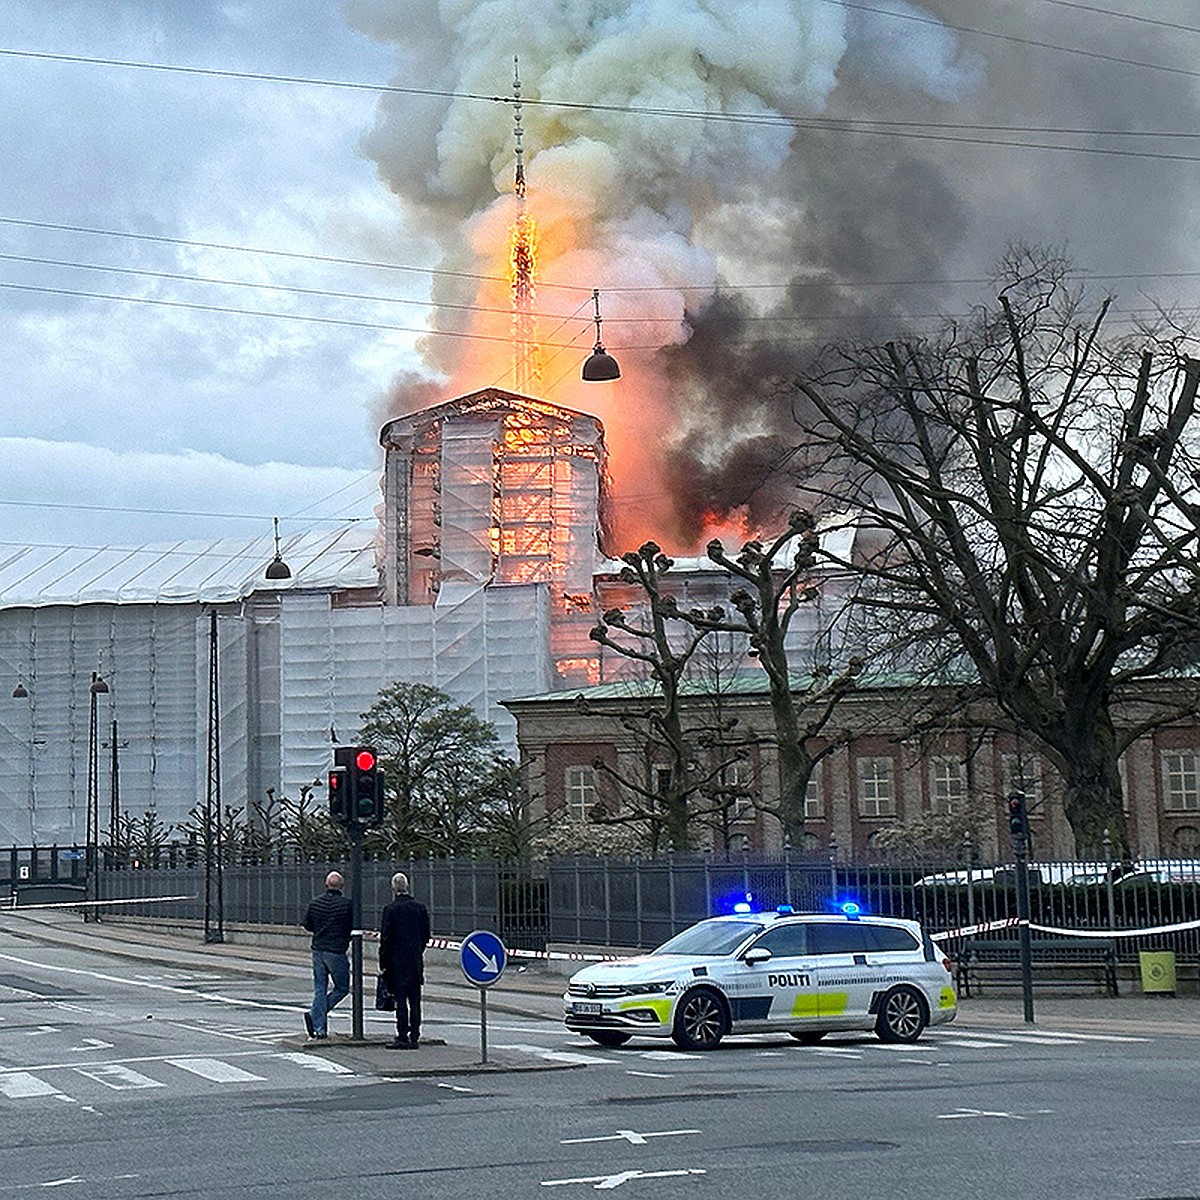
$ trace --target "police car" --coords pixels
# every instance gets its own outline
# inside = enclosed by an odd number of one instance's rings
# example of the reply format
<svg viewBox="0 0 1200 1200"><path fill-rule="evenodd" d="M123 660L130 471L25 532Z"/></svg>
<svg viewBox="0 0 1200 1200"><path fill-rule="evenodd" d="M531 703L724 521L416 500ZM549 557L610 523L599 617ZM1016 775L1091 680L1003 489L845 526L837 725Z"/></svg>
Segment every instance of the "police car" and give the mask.
<svg viewBox="0 0 1200 1200"><path fill-rule="evenodd" d="M795 913L787 906L770 913L739 912L698 922L647 955L588 966L571 977L564 999L566 1027L606 1047L620 1046L634 1036L669 1037L684 1050L711 1050L729 1033L786 1032L801 1043L814 1043L833 1030L873 1030L884 1042L915 1042L928 1025L953 1021L957 1011L950 962L914 921L861 914L851 911L835 914Z"/></svg>

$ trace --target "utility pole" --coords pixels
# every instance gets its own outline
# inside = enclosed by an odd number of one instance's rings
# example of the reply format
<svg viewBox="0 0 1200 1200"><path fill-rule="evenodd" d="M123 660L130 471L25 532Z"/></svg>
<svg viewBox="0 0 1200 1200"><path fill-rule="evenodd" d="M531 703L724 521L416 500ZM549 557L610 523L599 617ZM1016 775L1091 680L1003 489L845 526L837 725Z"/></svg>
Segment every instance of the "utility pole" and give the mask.
<svg viewBox="0 0 1200 1200"><path fill-rule="evenodd" d="M1018 790L1008 795L1008 812L1009 826L1016 864L1016 882L1019 950L1025 1023L1034 1023L1031 946L1029 885L1028 876L1028 822L1025 793Z"/></svg>

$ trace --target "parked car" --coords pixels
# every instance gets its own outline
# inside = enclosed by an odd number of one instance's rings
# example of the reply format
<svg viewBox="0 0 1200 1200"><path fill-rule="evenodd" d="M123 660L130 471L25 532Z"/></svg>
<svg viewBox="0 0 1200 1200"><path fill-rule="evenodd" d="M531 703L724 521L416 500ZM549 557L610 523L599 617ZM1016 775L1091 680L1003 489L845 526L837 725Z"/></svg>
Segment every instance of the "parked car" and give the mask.
<svg viewBox="0 0 1200 1200"><path fill-rule="evenodd" d="M915 921L853 914L795 913L785 906L778 912L732 914L699 922L646 955L588 966L571 977L564 999L565 1026L607 1047L618 1047L634 1036L670 1038L684 1050L712 1050L728 1034L784 1031L801 1043L814 1043L833 1030L873 1030L884 1042L914 1042L928 1025L952 1021L957 1011L950 962Z"/></svg>

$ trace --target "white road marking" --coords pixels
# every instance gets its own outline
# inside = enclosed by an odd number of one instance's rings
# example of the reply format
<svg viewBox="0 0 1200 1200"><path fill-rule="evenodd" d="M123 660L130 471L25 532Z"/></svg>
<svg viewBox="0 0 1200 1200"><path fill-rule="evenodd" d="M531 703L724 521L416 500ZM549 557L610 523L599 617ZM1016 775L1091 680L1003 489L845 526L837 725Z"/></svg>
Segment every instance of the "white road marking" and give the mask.
<svg viewBox="0 0 1200 1200"><path fill-rule="evenodd" d="M956 1041L955 1045L959 1047L985 1049L1006 1048L1012 1043L1007 1042L989 1041L974 1039L963 1038Z"/></svg>
<svg viewBox="0 0 1200 1200"><path fill-rule="evenodd" d="M436 1085L438 1088L450 1090L461 1093L471 1093L473 1089L466 1086L456 1085L442 1082Z"/></svg>
<svg viewBox="0 0 1200 1200"><path fill-rule="evenodd" d="M992 1118L1025 1121L1032 1115L1042 1115L1052 1113L1050 1109L1035 1110L1027 1114L1012 1113L1003 1111L980 1110L971 1108L960 1108L953 1112L945 1114L939 1114L935 1119L959 1119Z"/></svg>
<svg viewBox="0 0 1200 1200"><path fill-rule="evenodd" d="M36 1096L57 1095L61 1094L58 1089L33 1075L25 1072L17 1072L0 1076L0 1093L9 1098L16 1099Z"/></svg>
<svg viewBox="0 0 1200 1200"><path fill-rule="evenodd" d="M114 1048L114 1044L97 1038L87 1037L83 1039L83 1045L68 1047L66 1052L70 1053L79 1052L93 1052L98 1050Z"/></svg>
<svg viewBox="0 0 1200 1200"><path fill-rule="evenodd" d="M80 1074L92 1079L113 1090L132 1090L165 1087L163 1083L118 1064L92 1068L77 1067L73 1068Z"/></svg>
<svg viewBox="0 0 1200 1200"><path fill-rule="evenodd" d="M582 1138L560 1139L560 1144L566 1145L612 1141L625 1141L634 1145L642 1145L647 1144L648 1139L674 1136L693 1135L702 1133L697 1129L681 1129L675 1130L652 1132L641 1134L631 1130L617 1130L615 1134Z"/></svg>
<svg viewBox="0 0 1200 1200"><path fill-rule="evenodd" d="M263 1076L257 1075L218 1059L203 1057L186 1057L165 1060L170 1064L195 1075L219 1083L259 1082L264 1080Z"/></svg>
<svg viewBox="0 0 1200 1200"><path fill-rule="evenodd" d="M652 1171L630 1170L607 1176L597 1176L541 1181L541 1186L557 1186L577 1184L591 1184L595 1190L608 1190L618 1187L631 1180L638 1179L648 1179L700 1175L707 1173L705 1169L691 1168L674 1170Z"/></svg>
<svg viewBox="0 0 1200 1200"><path fill-rule="evenodd" d="M633 1076L657 1079L670 1079L674 1077L672 1074L641 1071L632 1069L625 1072L629 1075Z"/></svg>
<svg viewBox="0 0 1200 1200"><path fill-rule="evenodd" d="M639 1057L651 1061L676 1061L682 1059L694 1059L704 1057L698 1053L675 1050L652 1050L639 1052Z"/></svg>
<svg viewBox="0 0 1200 1200"><path fill-rule="evenodd" d="M273 1056L293 1063L303 1068L325 1073L341 1075L350 1075L355 1074L350 1068L323 1058L301 1052L288 1052L278 1054Z"/></svg>
<svg viewBox="0 0 1200 1200"><path fill-rule="evenodd" d="M548 1060L580 1065L595 1064L603 1064L612 1065L614 1060L596 1055L590 1055L571 1052L557 1051L535 1045L518 1043L514 1044L497 1045L495 1049L518 1051Z"/></svg>

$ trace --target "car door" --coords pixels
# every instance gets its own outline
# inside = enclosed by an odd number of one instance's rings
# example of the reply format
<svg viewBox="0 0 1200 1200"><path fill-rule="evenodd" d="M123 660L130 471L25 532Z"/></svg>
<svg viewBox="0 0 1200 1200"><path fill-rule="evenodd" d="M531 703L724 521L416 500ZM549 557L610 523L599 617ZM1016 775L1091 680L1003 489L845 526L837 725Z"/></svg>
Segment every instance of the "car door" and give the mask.
<svg viewBox="0 0 1200 1200"><path fill-rule="evenodd" d="M819 1018L822 1024L854 1028L870 1024L869 1012L873 995L878 988L881 975L879 964L871 961L875 956L875 944L868 926L851 920L814 922L808 926L808 946L816 974Z"/></svg>
<svg viewBox="0 0 1200 1200"><path fill-rule="evenodd" d="M740 973L743 982L742 993L735 1008L742 1014L741 1019L746 1025L761 1028L800 1028L818 1021L817 982L813 959L808 952L806 926L803 922L784 922L766 930L741 956L744 969ZM763 950L770 951L770 958L761 962L745 962L748 953Z"/></svg>

